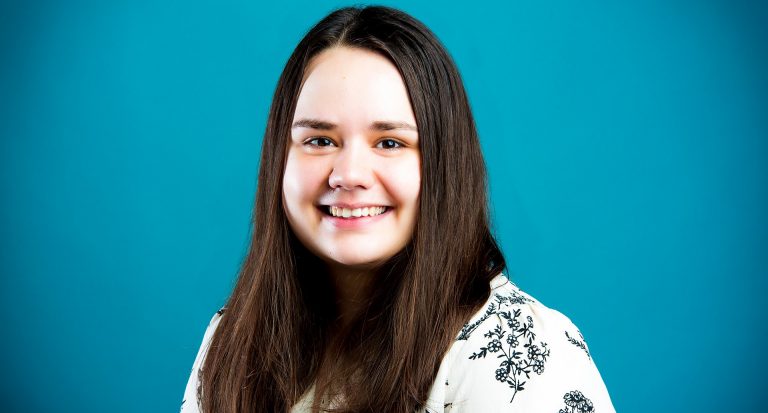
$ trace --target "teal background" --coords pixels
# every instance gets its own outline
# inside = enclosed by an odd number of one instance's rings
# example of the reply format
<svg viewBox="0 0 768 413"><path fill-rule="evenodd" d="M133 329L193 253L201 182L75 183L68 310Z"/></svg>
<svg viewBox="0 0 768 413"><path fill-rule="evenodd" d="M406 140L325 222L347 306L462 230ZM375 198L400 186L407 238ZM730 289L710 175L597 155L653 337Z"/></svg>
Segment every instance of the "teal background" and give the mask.
<svg viewBox="0 0 768 413"><path fill-rule="evenodd" d="M386 2L419 17L441 38L458 63L473 105L488 165L496 230L506 254L512 279L542 302L567 314L583 330L618 412L757 411L765 391L768 263L768 104L767 4L725 1ZM155 1L115 0L107 2L3 2L0 11L0 191L0 302L2 318L0 399L5 412L161 412L177 410L205 326L231 289L247 246L261 138L273 89L286 58L307 29L340 2Z"/></svg>

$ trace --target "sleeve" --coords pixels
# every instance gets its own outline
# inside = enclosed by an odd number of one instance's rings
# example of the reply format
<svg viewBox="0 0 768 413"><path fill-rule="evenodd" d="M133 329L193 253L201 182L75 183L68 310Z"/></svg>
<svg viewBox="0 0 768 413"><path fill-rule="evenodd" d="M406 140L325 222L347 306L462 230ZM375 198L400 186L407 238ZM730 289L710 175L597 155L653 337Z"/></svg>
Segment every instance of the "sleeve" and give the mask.
<svg viewBox="0 0 768 413"><path fill-rule="evenodd" d="M481 412L574 413L598 412L603 413L615 413L608 392L581 333L567 317L530 299L528 302L505 306L500 302L477 327L458 353L449 373L444 412L457 413Z"/></svg>
<svg viewBox="0 0 768 413"><path fill-rule="evenodd" d="M194 361L181 404L180 413L199 413L197 392L199 381L198 377L200 369L205 359L211 338L225 309L221 309L214 314L209 323L204 334L203 339Z"/></svg>

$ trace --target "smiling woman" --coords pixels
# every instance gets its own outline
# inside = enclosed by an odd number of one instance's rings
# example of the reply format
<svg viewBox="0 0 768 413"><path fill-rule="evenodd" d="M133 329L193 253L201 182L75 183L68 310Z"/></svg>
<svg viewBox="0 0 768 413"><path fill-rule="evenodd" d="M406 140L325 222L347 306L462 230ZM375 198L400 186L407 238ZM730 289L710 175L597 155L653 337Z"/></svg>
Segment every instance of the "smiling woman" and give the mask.
<svg viewBox="0 0 768 413"><path fill-rule="evenodd" d="M611 401L580 332L565 316L542 305L510 283L501 272L506 263L489 228L485 170L473 118L458 71L445 49L428 29L407 14L385 7L338 9L314 26L294 50L277 84L264 139L251 245L236 285L226 305L213 316L195 360L182 405L182 412L515 412L612 412Z"/></svg>
<svg viewBox="0 0 768 413"><path fill-rule="evenodd" d="M371 272L404 248L410 239L416 219L420 186L420 154L416 123L405 86L396 67L386 58L368 50L337 46L323 51L310 64L295 110L292 137L283 179L283 197L287 218L298 239L314 254L322 259L338 280L344 279L356 284L363 280L372 280L373 276L358 273Z"/></svg>

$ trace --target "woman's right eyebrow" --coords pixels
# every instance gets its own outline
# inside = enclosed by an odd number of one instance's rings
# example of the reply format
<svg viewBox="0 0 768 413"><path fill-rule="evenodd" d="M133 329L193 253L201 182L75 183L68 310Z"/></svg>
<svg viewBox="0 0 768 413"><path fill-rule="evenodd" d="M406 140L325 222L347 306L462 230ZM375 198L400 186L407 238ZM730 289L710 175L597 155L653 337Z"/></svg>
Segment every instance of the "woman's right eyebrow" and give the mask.
<svg viewBox="0 0 768 413"><path fill-rule="evenodd" d="M301 119L293 123L292 128L298 128L302 127L305 128L309 128L319 130L333 130L338 126L330 122L314 119Z"/></svg>

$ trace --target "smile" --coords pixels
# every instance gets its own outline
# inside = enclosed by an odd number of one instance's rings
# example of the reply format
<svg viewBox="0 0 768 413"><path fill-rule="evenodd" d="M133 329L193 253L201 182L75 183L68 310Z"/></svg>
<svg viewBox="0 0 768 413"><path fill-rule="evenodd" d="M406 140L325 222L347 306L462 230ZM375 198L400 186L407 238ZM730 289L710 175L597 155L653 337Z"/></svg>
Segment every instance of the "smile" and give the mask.
<svg viewBox="0 0 768 413"><path fill-rule="evenodd" d="M353 208L349 208L333 206L319 206L318 209L323 214L322 221L330 225L338 230L364 230L377 223L387 219L394 211L394 207L384 206L372 206Z"/></svg>
<svg viewBox="0 0 768 413"><path fill-rule="evenodd" d="M359 208L345 208L333 206L325 206L325 212L334 217L341 218L348 218L371 217L383 214L389 209L385 206L375 206Z"/></svg>

